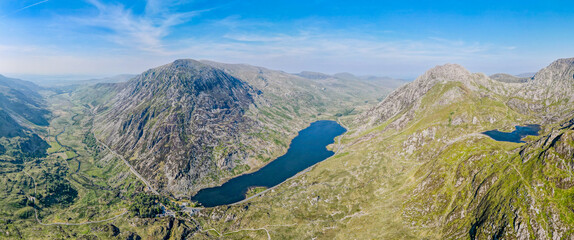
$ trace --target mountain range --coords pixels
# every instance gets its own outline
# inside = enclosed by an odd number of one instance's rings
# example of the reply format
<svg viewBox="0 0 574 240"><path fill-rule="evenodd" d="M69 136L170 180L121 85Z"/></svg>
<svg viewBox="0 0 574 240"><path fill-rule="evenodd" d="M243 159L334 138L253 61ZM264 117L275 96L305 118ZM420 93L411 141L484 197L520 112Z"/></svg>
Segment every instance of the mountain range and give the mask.
<svg viewBox="0 0 574 240"><path fill-rule="evenodd" d="M254 66L183 59L146 71L125 82L108 82L55 89L39 87L29 82L0 77L0 154L2 158L0 217L1 237L19 239L71 238L86 239L260 239L264 238L295 239L570 239L574 234L574 182L572 178L574 151L574 59L559 59L530 77L518 77L506 74L488 75L470 72L460 65L448 64L432 68L411 82L387 78L361 77L346 73L332 75L310 72L294 74ZM207 208L196 207L188 198L202 189L219 185L236 176L256 171L286 152L292 139L312 122L325 119L336 120L348 130L327 148L337 150L335 155L277 186L239 204ZM516 125L540 124L540 135L524 137L521 142L498 141L481 133L493 130L511 132ZM30 153L30 147L39 150L24 161L16 153Z"/></svg>

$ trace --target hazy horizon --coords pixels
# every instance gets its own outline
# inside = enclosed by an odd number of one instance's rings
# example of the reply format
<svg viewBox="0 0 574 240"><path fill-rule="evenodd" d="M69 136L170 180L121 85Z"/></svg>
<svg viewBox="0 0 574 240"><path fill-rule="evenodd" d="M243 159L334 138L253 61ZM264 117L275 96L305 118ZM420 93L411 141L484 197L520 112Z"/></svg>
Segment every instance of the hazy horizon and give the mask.
<svg viewBox="0 0 574 240"><path fill-rule="evenodd" d="M0 75L7 77L36 82L51 81L73 81L94 80L115 77L123 75L138 75L145 71L150 70L146 69L141 72L133 73L121 73L99 74L38 74L16 73L6 73L0 72ZM431 68L429 68L410 76L392 76L388 75L366 74L359 74L351 72L320 72L309 69L296 72L287 72L290 74L297 74L305 72L312 72L331 75L342 74L351 74L358 77L379 77L384 78L386 77L403 80L412 81L425 72ZM516 73L502 72L488 73L477 71L477 73L484 73L488 75L499 74L508 74L516 76L527 74L535 74L539 69L536 71L532 71ZM271 70L283 71L282 69L278 69L268 68ZM244 64L253 65L247 63L230 63L233 64ZM151 69L163 65L162 64L149 68ZM174 60L165 64L166 64L176 61Z"/></svg>

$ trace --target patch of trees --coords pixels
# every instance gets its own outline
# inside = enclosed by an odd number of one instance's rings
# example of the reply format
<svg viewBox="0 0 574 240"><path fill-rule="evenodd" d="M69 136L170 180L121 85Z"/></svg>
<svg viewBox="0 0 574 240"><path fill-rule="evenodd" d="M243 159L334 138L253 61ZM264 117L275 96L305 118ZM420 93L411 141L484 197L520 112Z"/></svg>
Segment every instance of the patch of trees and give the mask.
<svg viewBox="0 0 574 240"><path fill-rule="evenodd" d="M40 202L46 206L50 206L56 204L68 205L74 202L78 195L77 190L73 188L69 181L65 178L67 171L65 167L60 165L58 163L53 167L49 168L48 171L44 170L42 172L42 176L38 179L43 179L46 185L46 191L44 195L39 194L36 197Z"/></svg>
<svg viewBox="0 0 574 240"><path fill-rule="evenodd" d="M99 151L99 147L97 143L97 141L95 137L92 132L88 132L84 134L84 137L82 141L86 146L88 150L92 151L94 155L97 155Z"/></svg>
<svg viewBox="0 0 574 240"><path fill-rule="evenodd" d="M179 212L181 209L177 204L173 202L168 198L163 196L153 195L143 193L139 193L132 196L133 201L128 210L132 213L132 216L137 216L143 218L153 218L158 214L162 214L164 210L162 208L161 204L167 208L172 211Z"/></svg>
<svg viewBox="0 0 574 240"><path fill-rule="evenodd" d="M140 193L133 198L133 202L129 209L133 216L144 218L154 218L157 214L161 214L162 210L160 204L159 204L161 200L159 196Z"/></svg>
<svg viewBox="0 0 574 240"><path fill-rule="evenodd" d="M27 140L19 143L19 148L21 151L21 156L27 158L39 158L46 157L47 155L47 150L50 146L49 144L42 139L37 135L35 134L31 134Z"/></svg>
<svg viewBox="0 0 574 240"><path fill-rule="evenodd" d="M25 208L16 212L16 216L21 219L26 219L31 217L34 216L34 212L33 208Z"/></svg>
<svg viewBox="0 0 574 240"><path fill-rule="evenodd" d="M349 109L345 109L342 113L339 113L335 114L335 117L340 117L344 116L351 115L355 109L353 108Z"/></svg>
<svg viewBox="0 0 574 240"><path fill-rule="evenodd" d="M50 205L58 204L67 205L73 203L76 198L77 198L78 194L77 190L75 190L67 180L63 180L59 179L58 181L52 182L48 182L46 189L46 195L42 196L38 196L41 203L47 206L52 206Z"/></svg>
<svg viewBox="0 0 574 240"><path fill-rule="evenodd" d="M42 139L36 134L31 133L29 134L12 138L7 138L0 146L0 155L6 155L18 160L10 161L15 164L20 164L24 162L33 161L47 156L47 149L49 148L49 144Z"/></svg>

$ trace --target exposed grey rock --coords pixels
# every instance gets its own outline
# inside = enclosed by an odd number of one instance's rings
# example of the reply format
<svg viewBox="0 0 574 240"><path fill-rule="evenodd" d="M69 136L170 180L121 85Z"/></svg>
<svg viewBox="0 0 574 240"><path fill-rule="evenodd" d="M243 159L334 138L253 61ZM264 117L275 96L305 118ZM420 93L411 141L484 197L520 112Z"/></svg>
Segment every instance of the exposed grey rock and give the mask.
<svg viewBox="0 0 574 240"><path fill-rule="evenodd" d="M555 61L545 68L536 73L532 80L528 82L518 89L511 95L512 99L509 102L509 106L520 112L525 112L529 111L539 115L547 120L545 122L555 122L564 118L568 111L574 103L574 58L560 59Z"/></svg>
<svg viewBox="0 0 574 240"><path fill-rule="evenodd" d="M219 178L217 169L231 170L246 157L246 152L241 150L243 144L250 142L247 133L252 133L257 127L251 119L244 117L258 92L246 83L217 69L193 60L179 60L172 63L147 71L128 82L112 101L111 109L95 118L96 134L115 150L131 161L140 174L150 181L155 186L171 193L189 193L205 186L200 179ZM222 145L226 146L224 153L212 160L215 149Z"/></svg>

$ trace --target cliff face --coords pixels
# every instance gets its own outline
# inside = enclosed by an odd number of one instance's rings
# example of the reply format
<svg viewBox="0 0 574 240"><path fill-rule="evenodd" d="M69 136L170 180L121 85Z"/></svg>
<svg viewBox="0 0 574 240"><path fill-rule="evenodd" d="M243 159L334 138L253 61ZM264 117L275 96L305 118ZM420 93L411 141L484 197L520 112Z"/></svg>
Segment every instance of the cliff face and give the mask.
<svg viewBox="0 0 574 240"><path fill-rule="evenodd" d="M221 171L231 172L235 167L245 164L246 154L244 150L251 140L248 134L257 129L256 124L244 116L258 92L246 83L219 70L193 60L179 60L170 64L146 71L128 82L111 101L110 108L95 119L95 132L108 145L128 159L140 173L154 185L163 190L176 193L188 192L196 190L210 180L226 176Z"/></svg>

